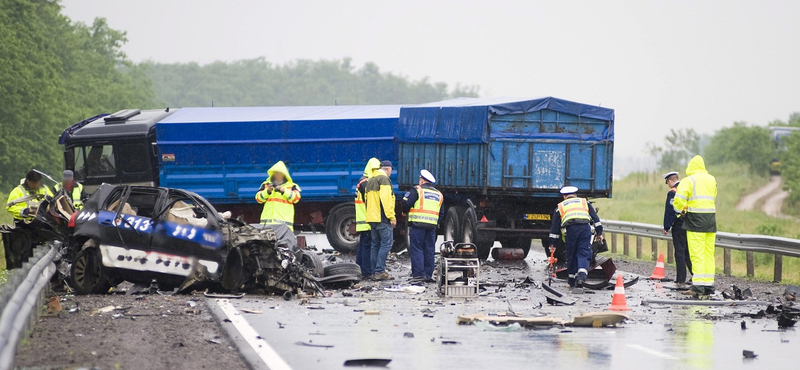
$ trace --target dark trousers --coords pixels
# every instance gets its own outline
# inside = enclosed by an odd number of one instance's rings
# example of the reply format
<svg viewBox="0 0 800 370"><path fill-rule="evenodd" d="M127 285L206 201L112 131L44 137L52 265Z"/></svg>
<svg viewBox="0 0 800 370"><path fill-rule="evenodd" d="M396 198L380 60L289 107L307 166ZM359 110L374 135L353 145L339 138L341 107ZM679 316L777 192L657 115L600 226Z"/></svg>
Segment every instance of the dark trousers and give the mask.
<svg viewBox="0 0 800 370"><path fill-rule="evenodd" d="M393 228L390 223L370 223L371 231L371 262L374 274L385 272L386 264L386 260L393 244Z"/></svg>
<svg viewBox="0 0 800 370"><path fill-rule="evenodd" d="M580 272L588 273L588 269L590 265L592 256L591 244L592 232L589 224L573 224L566 227L565 244L565 249L567 260L567 269L569 276L569 285L574 287L576 275Z"/></svg>
<svg viewBox="0 0 800 370"><path fill-rule="evenodd" d="M674 249L674 254L676 265L676 283L685 283L686 282L687 273L686 275L687 268L690 274L692 274L692 265L688 250L688 246L686 230L682 228L682 221L676 221L671 228L671 234L673 239Z"/></svg>
<svg viewBox="0 0 800 370"><path fill-rule="evenodd" d="M356 264L360 265L362 276L369 276L373 274L373 267L371 259L371 230L359 232L359 242L357 247L356 256Z"/></svg>
<svg viewBox="0 0 800 370"><path fill-rule="evenodd" d="M411 261L412 277L419 277L431 280L435 266L435 253L436 229L427 229L415 227L409 227L409 236L410 240L409 251L409 256Z"/></svg>

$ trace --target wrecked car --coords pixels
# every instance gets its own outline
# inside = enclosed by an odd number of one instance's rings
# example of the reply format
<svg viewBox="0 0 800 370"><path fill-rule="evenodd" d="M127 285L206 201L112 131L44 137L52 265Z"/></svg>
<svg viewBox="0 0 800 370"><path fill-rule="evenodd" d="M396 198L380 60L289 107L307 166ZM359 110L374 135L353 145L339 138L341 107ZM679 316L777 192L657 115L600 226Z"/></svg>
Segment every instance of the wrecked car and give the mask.
<svg viewBox="0 0 800 370"><path fill-rule="evenodd" d="M74 230L65 245L59 269L67 285L80 294L95 294L107 292L109 288L123 281L144 285L157 284L159 290L179 291L202 288L231 291L258 288L266 292L291 294L303 292L311 294L323 291L312 270L320 263L317 256L297 248L293 234L277 227L255 227L230 218L230 214L220 214L205 198L184 190L144 186L115 186L104 184L85 203L83 209L74 213L68 223Z"/></svg>

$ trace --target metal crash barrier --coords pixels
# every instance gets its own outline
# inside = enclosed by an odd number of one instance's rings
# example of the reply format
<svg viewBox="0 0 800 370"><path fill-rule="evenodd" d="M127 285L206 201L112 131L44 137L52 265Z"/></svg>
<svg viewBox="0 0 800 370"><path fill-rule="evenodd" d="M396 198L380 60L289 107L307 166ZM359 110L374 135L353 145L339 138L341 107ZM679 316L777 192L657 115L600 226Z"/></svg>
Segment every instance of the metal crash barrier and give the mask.
<svg viewBox="0 0 800 370"><path fill-rule="evenodd" d="M731 276L731 250L745 251L746 256L747 276L752 278L755 274L755 262L754 253L764 253L774 255L774 265L773 280L779 283L782 279L782 256L800 257L800 240L781 237L747 234L740 234L725 232L718 232L716 236L716 247L723 248L723 272L725 276ZM651 242L652 259L657 260L657 240L668 240L668 263L673 263L674 248L671 235L664 235L662 226L642 223L608 220L602 220L604 232L608 233L612 253L618 253L616 233L623 236L623 254L630 255L630 236L636 237L636 247L635 254L636 258L641 259L642 255L643 238L649 238Z"/></svg>
<svg viewBox="0 0 800 370"><path fill-rule="evenodd" d="M57 245L49 243L35 249L33 256L18 269L13 270L4 286L0 287L0 306L3 310L0 314L0 370L11 368L19 340L26 332L32 328L38 317L39 308L44 302L43 289L56 271L54 260L57 255Z"/></svg>

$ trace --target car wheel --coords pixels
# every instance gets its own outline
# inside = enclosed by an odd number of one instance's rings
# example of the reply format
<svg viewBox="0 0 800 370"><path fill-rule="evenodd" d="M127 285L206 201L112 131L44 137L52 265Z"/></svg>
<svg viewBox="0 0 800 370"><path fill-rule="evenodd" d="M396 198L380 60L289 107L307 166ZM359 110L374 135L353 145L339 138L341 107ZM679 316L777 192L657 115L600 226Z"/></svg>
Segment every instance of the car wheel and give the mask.
<svg viewBox="0 0 800 370"><path fill-rule="evenodd" d="M360 266L354 263L339 263L335 264L329 265L324 268L324 276L330 276L344 274L346 275L361 276L361 270Z"/></svg>
<svg viewBox="0 0 800 370"><path fill-rule="evenodd" d="M102 265L101 257L98 250L93 247L82 249L77 255L72 265L70 274L72 282L72 286L77 294L98 294L107 293L111 286L106 275L105 269Z"/></svg>
<svg viewBox="0 0 800 370"><path fill-rule="evenodd" d="M312 252L307 250L302 250L299 258L301 265L307 269L313 276L318 277L324 277L324 269L322 261L319 256Z"/></svg>
<svg viewBox="0 0 800 370"><path fill-rule="evenodd" d="M359 238L355 230L355 209L354 205L348 204L334 208L330 213L325 223L326 235L329 242L334 249L339 252L345 254L350 254L355 253L358 247Z"/></svg>

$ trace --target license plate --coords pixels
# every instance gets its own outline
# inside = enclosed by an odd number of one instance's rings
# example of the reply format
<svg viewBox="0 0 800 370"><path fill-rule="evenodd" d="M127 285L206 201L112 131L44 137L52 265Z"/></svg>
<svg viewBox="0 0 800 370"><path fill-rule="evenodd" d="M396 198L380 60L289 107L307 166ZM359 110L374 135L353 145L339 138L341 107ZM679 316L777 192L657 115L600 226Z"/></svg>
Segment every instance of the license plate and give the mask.
<svg viewBox="0 0 800 370"><path fill-rule="evenodd" d="M540 220L549 221L552 217L548 214L525 214L524 217L525 220Z"/></svg>

